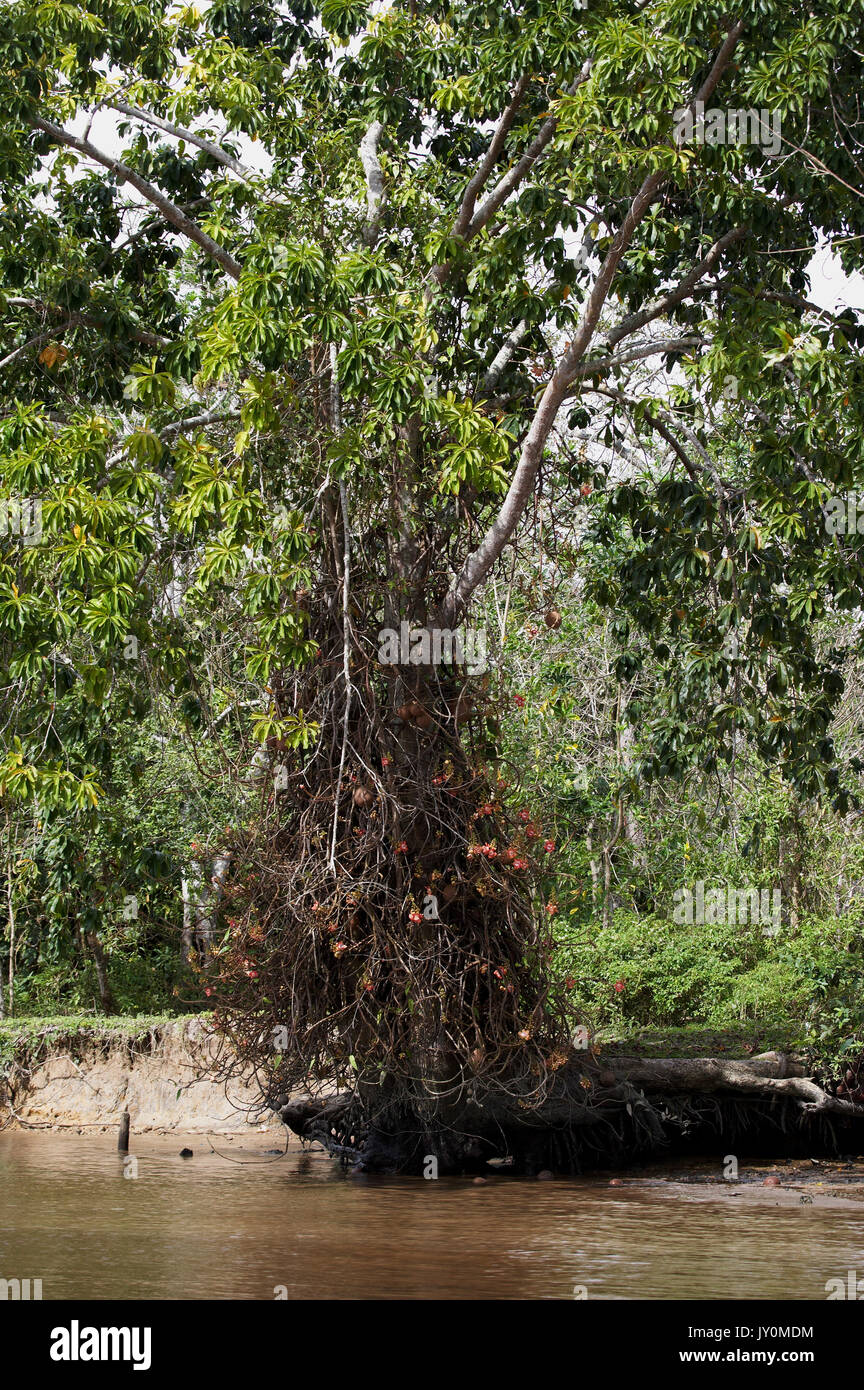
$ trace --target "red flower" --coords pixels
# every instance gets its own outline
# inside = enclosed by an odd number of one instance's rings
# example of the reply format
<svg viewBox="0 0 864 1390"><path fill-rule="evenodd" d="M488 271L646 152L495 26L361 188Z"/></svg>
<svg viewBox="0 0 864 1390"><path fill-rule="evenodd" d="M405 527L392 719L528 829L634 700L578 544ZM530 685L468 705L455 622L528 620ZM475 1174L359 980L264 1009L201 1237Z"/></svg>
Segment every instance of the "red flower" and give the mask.
<svg viewBox="0 0 864 1390"><path fill-rule="evenodd" d="M625 988L625 980L617 980L614 984L615 992L620 994Z"/></svg>
<svg viewBox="0 0 864 1390"><path fill-rule="evenodd" d="M524 708L526 701L526 696L519 694L515 694L513 697L514 703L519 709Z"/></svg>
<svg viewBox="0 0 864 1390"><path fill-rule="evenodd" d="M423 921L422 913L416 909L410 912L409 916L409 920L413 923L417 924Z"/></svg>
<svg viewBox="0 0 864 1390"><path fill-rule="evenodd" d="M406 841L401 840L396 847L396 853L408 853L408 846Z"/></svg>
<svg viewBox="0 0 864 1390"><path fill-rule="evenodd" d="M544 850L548 853L554 852L555 848L555 843L552 839L547 839L544 843Z"/></svg>
<svg viewBox="0 0 864 1390"><path fill-rule="evenodd" d="M546 910L549 915L552 916L556 915L558 912L558 905L553 902L546 903Z"/></svg>
<svg viewBox="0 0 864 1390"><path fill-rule="evenodd" d="M526 823L530 820L530 810L524 807L518 812L520 820Z"/></svg>

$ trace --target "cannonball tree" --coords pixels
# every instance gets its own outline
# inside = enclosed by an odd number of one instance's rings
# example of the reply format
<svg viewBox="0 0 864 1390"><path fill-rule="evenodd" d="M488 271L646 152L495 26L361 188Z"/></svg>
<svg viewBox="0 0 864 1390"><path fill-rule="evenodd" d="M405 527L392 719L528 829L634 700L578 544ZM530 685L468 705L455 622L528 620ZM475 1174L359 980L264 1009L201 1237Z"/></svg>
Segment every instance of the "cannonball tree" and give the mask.
<svg viewBox="0 0 864 1390"><path fill-rule="evenodd" d="M18 0L0 5L0 322L2 481L7 525L0 543L0 648L7 701L0 796L99 815L98 749L119 698L135 710L156 684L196 729L227 716L246 746L246 820L224 831L217 942L205 967L206 994L243 1064L258 1067L266 1097L299 1129L367 1165L418 1170L429 1153L447 1170L517 1150L565 1165L613 1136L631 1147L662 1128L645 1090L676 1087L573 1051L566 992L554 975L543 902L556 842L518 798L518 778L496 760L498 686L469 654L472 613L539 505L591 505L584 583L615 615L622 674L635 679L647 643L664 676L628 708L653 750L634 774L656 778L730 762L744 736L802 792L849 806L856 770L836 767L829 727L842 687L842 651L824 641L825 625L861 605L858 534L831 535L821 509L863 479L861 325L853 310L829 312L809 296L807 266L826 242L848 272L861 263L864 227L859 81L864 22L843 0L613 0L404 4ZM856 1108L754 1062L724 1084L821 1108ZM218 630L232 709L214 709L209 655ZM677 1088L711 1089L693 1066ZM291 1101L298 1088L318 1088L330 1099Z"/></svg>

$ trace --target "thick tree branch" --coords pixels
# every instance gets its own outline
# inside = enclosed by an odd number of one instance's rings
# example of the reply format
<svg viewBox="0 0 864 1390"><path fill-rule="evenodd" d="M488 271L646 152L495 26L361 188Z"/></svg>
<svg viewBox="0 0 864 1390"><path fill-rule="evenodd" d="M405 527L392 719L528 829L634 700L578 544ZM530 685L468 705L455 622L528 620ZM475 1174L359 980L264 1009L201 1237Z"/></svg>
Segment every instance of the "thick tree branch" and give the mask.
<svg viewBox="0 0 864 1390"><path fill-rule="evenodd" d="M68 325L68 320L67 323L53 329L35 335L13 350L0 360L0 369L4 368L10 364L29 349L52 340L58 331L63 331Z"/></svg>
<svg viewBox="0 0 864 1390"><path fill-rule="evenodd" d="M116 174L123 180L130 183L146 200L158 209L167 222L188 239L196 244L234 279L238 279L242 270L241 265L188 217L158 189L121 161L93 145L90 141L76 137L55 124L37 116L31 116L31 123L50 137L54 142L71 148Z"/></svg>
<svg viewBox="0 0 864 1390"><path fill-rule="evenodd" d="M777 1097L795 1101L807 1112L824 1112L864 1117L864 1107L832 1096L803 1074L803 1069L783 1054L772 1052L746 1061L724 1060L709 1058L677 1059L650 1059L616 1056L603 1059L603 1069L610 1082L627 1082L649 1093L673 1094L684 1092L720 1093L735 1092L754 1096Z"/></svg>
<svg viewBox="0 0 864 1390"><path fill-rule="evenodd" d="M518 464L502 507L476 550L467 558L460 574L442 604L442 622L451 627L458 624L474 592L487 576L513 534L532 494L547 440L553 428L559 409L576 377L577 369L591 342L620 263L638 227L669 176L665 171L659 170L645 178L612 242L585 304L576 334L544 391L523 443ZM731 27L704 83L692 99L691 106L710 97L730 63L744 26L739 20Z"/></svg>
<svg viewBox="0 0 864 1390"><path fill-rule="evenodd" d="M57 306L33 298L13 296L5 300L6 306L27 308L44 315L54 315L59 320L52 329L36 335L1 361L0 366L5 366L29 347L36 345L39 340L49 340L69 328L80 327L92 328L104 333L109 331L110 325L105 318L97 314L78 311L68 312ZM169 346L169 340L159 335L123 322L123 334L134 341L157 350Z"/></svg>
<svg viewBox="0 0 864 1390"><path fill-rule="evenodd" d="M507 172L475 211L463 234L470 240L486 226L501 206L523 182L557 132L559 122L557 115L552 114L545 119L537 134L517 163ZM594 61L589 58L585 62L578 78L567 87L566 94L571 96L589 79Z"/></svg>
<svg viewBox="0 0 864 1390"><path fill-rule="evenodd" d="M604 340L611 350L625 337L629 336L653 320L664 315L682 303L697 285L713 268L724 251L731 245L743 238L748 230L745 226L739 226L726 233L714 243L705 256L680 282L677 286L640 310L626 317L613 327Z"/></svg>
<svg viewBox="0 0 864 1390"><path fill-rule="evenodd" d="M575 370L574 377L578 379L589 376L605 376L616 367L633 363L655 355L685 352L699 346L704 346L706 341L702 336L693 335L680 338L666 338L637 343L618 354L610 354L585 360L579 364Z"/></svg>
<svg viewBox="0 0 864 1390"><path fill-rule="evenodd" d="M521 343L527 335L530 329L529 321L523 319L508 336L487 370L482 380L481 385L483 392L487 394L493 391L505 369Z"/></svg>
<svg viewBox="0 0 864 1390"><path fill-rule="evenodd" d="M367 195L367 218L363 233L363 241L370 248L376 244L380 228L380 222L384 193L383 176L378 151L378 143L383 130L383 123L376 120L370 124L360 144L359 153L366 181Z"/></svg>
<svg viewBox="0 0 864 1390"><path fill-rule="evenodd" d="M519 82L510 103L502 116L489 148L478 170L467 185L452 231L469 241L487 225L501 206L522 183L553 138L558 128L558 118L555 114L546 117L537 134L519 160L503 177L476 211L476 197L486 182L500 154L505 140L525 91L526 78ZM587 59L579 76L565 91L571 96L590 76L593 60ZM431 277L442 286L450 271L450 261L433 266Z"/></svg>
<svg viewBox="0 0 864 1390"><path fill-rule="evenodd" d="M477 198L488 180L502 152L505 142L530 81L530 76L526 73L518 81L512 98L502 115L495 130L486 153L477 170L467 184L459 211L453 227L453 234L461 236L467 232L473 216Z"/></svg>
<svg viewBox="0 0 864 1390"><path fill-rule="evenodd" d="M121 113L151 125L176 138L191 144L208 154L217 162L247 180L254 177L254 173L219 145L191 130L175 124L153 113L121 101L111 100L106 105Z"/></svg>

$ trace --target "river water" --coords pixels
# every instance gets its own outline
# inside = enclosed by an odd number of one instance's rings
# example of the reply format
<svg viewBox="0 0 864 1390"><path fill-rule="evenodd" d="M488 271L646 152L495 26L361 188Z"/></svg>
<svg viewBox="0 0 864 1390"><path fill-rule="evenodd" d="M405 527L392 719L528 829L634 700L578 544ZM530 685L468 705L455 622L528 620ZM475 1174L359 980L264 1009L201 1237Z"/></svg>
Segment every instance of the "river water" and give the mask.
<svg viewBox="0 0 864 1390"><path fill-rule="evenodd" d="M622 1186L610 1186L608 1175L535 1182L495 1176L485 1186L454 1178L435 1181L350 1177L324 1155L292 1141L283 1157L265 1151L284 1140L275 1132L250 1138L132 1136L133 1162L125 1165L116 1152L116 1134L67 1135L8 1131L0 1135L0 1278L41 1278L44 1299L573 1299L826 1299L826 1281L864 1270L864 1164L802 1165L784 1172L781 1189L761 1186L767 1168L742 1169L738 1184L724 1182L717 1163L622 1174ZM193 1148L193 1159L178 1156L184 1144Z"/></svg>

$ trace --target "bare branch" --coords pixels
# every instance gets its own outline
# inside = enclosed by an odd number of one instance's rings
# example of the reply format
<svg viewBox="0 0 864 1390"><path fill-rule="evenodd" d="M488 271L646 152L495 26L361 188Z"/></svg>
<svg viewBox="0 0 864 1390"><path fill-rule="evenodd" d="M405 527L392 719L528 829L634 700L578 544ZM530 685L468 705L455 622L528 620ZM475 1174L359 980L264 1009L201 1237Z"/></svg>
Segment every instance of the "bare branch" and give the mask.
<svg viewBox="0 0 864 1390"><path fill-rule="evenodd" d="M473 216L478 195L487 182L501 154L508 133L512 125L530 81L530 76L526 73L518 81L512 98L502 115L490 142L488 149L476 172L468 182L453 229L453 235L463 235L467 232Z"/></svg>
<svg viewBox="0 0 864 1390"><path fill-rule="evenodd" d="M56 143L72 148L130 183L149 202L159 210L167 222L183 235L196 244L234 279L238 279L242 270L241 265L190 219L158 189L121 161L98 148L88 141L76 137L55 124L37 116L31 116L31 123L48 135Z"/></svg>
<svg viewBox="0 0 864 1390"><path fill-rule="evenodd" d="M180 433L190 429L202 427L212 423L226 422L240 417L240 410L232 410L226 411L214 410L194 416L186 417L165 426L159 431L159 438L165 440L173 434Z"/></svg>
<svg viewBox="0 0 864 1390"><path fill-rule="evenodd" d="M195 146L211 156L217 162L247 180L254 177L254 173L219 145L190 129L174 124L155 114L121 101L111 100L106 105L119 112L149 124L178 139L183 140Z"/></svg>
<svg viewBox="0 0 864 1390"><path fill-rule="evenodd" d="M486 226L501 206L523 182L556 133L558 126L558 116L553 114L546 118L536 136L520 159L503 177L477 209L465 231L466 238L470 239ZM589 58L584 64L579 76L566 90L566 95L573 95L589 78L594 61Z"/></svg>
<svg viewBox="0 0 864 1390"><path fill-rule="evenodd" d="M523 319L508 336L487 370L482 380L481 386L485 394L494 390L503 372L521 343L527 335L530 327L528 321Z"/></svg>
<svg viewBox="0 0 864 1390"><path fill-rule="evenodd" d="M688 351L693 348L705 345L706 341L702 336L693 335L688 337L655 339L635 344L623 352L588 359L580 363L575 370L574 377L578 379L588 376L605 376L616 367L633 363L655 355Z"/></svg>

